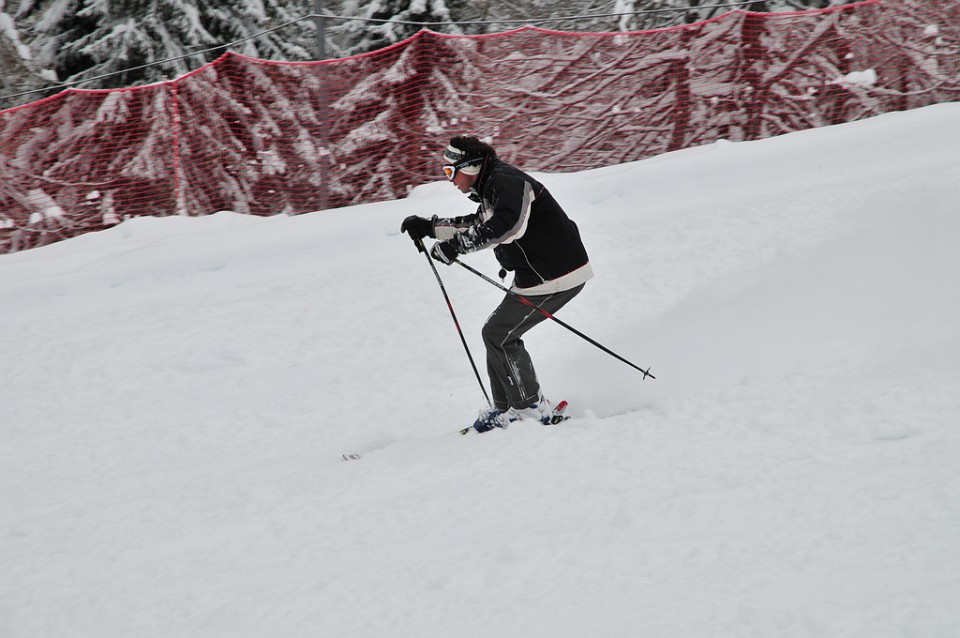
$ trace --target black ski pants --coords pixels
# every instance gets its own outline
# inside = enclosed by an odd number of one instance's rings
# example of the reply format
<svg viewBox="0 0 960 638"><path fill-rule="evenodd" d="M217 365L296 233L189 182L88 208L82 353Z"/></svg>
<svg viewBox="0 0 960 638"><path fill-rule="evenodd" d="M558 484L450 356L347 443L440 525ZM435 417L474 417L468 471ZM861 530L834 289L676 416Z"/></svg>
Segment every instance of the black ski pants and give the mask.
<svg viewBox="0 0 960 638"><path fill-rule="evenodd" d="M513 295L508 294L485 322L482 333L487 355L487 366L494 406L502 411L511 408L523 409L538 402L540 387L532 361L521 338L529 330L548 318L544 314L526 304ZM569 290L546 295L525 296L531 303L551 314L555 313L578 294L584 288L583 284Z"/></svg>

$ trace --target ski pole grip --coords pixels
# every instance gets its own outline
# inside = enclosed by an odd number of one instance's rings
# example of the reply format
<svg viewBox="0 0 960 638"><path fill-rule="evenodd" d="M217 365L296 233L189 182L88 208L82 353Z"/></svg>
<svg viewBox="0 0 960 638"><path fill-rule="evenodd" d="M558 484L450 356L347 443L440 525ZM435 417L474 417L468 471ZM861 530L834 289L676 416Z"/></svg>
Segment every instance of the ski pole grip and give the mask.
<svg viewBox="0 0 960 638"><path fill-rule="evenodd" d="M422 253L426 252L425 246L422 238L417 238L413 240L415 244L418 249L418 251Z"/></svg>

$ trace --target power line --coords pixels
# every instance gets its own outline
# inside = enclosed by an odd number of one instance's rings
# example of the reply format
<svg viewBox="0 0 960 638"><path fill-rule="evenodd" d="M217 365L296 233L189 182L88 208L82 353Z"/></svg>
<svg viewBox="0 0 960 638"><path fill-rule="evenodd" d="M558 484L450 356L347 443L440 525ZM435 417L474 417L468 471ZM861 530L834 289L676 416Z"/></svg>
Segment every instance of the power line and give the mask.
<svg viewBox="0 0 960 638"><path fill-rule="evenodd" d="M664 13L679 13L705 9L730 8L754 4L755 0L748 0L714 5L680 8L661 8L630 12L587 14L553 18L533 19L509 19L433 22L411 21L344 16L325 14L310 14L237 40L206 49L168 58L137 66L96 76L8 95L0 96L0 101L9 100L28 95L70 88L79 85L140 70L231 47L266 35L304 21L320 19L374 23L419 26L423 27L465 25L539 24L589 19L618 17Z"/></svg>
<svg viewBox="0 0 960 638"><path fill-rule="evenodd" d="M292 25L312 17L313 16L305 16L265 30L232 42L206 49L168 58L145 64L88 78L63 83L10 95L0 96L0 100L11 99L27 95L61 89L70 88L74 86L159 65L180 60L198 55L202 55L259 38L270 33Z"/></svg>
<svg viewBox="0 0 960 638"><path fill-rule="evenodd" d="M386 23L402 25L439 26L466 25L521 24L536 24L587 19L617 17L663 13L677 13L694 11L704 9L724 8L737 7L755 4L757 0L747 0L739 2L732 2L716 5L708 5L680 8L662 8L628 12L587 14L554 18L530 19L506 19L463 21L430 22L416 21L406 21L387 18L382 19L328 15L318 16L314 14L310 18L322 17L329 20L358 21L377 23Z"/></svg>

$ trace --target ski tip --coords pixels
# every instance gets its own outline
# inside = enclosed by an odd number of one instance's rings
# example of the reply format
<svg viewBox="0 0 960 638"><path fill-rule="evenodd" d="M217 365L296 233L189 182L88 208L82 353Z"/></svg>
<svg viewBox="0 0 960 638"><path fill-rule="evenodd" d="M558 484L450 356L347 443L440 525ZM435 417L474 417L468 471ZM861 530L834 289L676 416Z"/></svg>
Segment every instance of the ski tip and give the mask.
<svg viewBox="0 0 960 638"><path fill-rule="evenodd" d="M556 425L570 418L569 416L565 414L565 411L568 406L568 402L566 400L562 400L554 406L552 415L548 424L551 425Z"/></svg>

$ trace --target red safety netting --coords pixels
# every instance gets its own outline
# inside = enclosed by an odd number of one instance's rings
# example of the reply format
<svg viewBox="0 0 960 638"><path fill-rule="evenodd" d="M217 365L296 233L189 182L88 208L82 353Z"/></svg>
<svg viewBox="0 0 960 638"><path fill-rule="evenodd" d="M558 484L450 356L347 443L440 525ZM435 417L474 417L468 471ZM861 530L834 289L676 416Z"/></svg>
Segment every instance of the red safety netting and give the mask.
<svg viewBox="0 0 960 638"><path fill-rule="evenodd" d="M439 179L439 154L449 137L463 132L489 136L503 157L527 169L566 173L629 161L721 139L751 140L960 98L960 4L955 0L873 0L822 11L765 14L739 11L685 27L634 33L568 33L529 28L488 36L448 36L425 31L392 47L352 58L308 63L269 62L231 53L175 81L128 89L100 91L69 90L48 99L0 112L0 252L20 250L111 225L137 215L202 215L224 210L255 214L297 213L404 196L413 186Z"/></svg>

